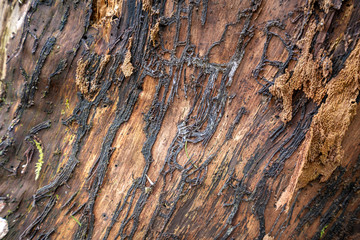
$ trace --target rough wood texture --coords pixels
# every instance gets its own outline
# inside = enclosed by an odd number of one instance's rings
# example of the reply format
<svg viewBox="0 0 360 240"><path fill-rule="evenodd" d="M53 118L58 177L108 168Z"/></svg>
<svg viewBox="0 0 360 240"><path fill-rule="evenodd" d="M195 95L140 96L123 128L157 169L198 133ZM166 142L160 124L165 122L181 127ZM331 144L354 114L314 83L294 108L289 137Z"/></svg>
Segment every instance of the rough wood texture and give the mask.
<svg viewBox="0 0 360 240"><path fill-rule="evenodd" d="M11 229L5 239L268 239L359 239L360 211L359 191L360 183L360 71L360 2L356 0L282 0L217 1L213 0L117 0L76 1L62 0L34 0L30 1L1 1L0 8L1 39L0 60L1 67L0 152L0 201L6 204L0 215L8 220ZM40 178L35 180L37 170Z"/></svg>

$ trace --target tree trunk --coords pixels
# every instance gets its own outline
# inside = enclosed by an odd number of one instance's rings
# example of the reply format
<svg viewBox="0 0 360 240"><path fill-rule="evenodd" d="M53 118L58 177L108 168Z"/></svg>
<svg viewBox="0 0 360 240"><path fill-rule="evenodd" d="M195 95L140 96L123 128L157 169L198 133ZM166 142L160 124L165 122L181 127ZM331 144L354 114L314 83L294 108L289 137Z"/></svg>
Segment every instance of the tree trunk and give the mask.
<svg viewBox="0 0 360 240"><path fill-rule="evenodd" d="M5 1L0 2L1 65L0 154L0 216L8 221L9 231L4 239L300 239L360 239L360 113L360 22L360 2L356 0L250 0L246 1L166 0L61 0Z"/></svg>

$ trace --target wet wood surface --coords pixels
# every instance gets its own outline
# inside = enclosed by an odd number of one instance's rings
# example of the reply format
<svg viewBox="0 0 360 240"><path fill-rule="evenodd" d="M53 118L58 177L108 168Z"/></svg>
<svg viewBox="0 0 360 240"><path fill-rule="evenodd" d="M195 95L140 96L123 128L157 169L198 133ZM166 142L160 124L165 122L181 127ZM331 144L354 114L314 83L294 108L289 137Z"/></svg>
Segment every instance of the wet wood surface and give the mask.
<svg viewBox="0 0 360 240"><path fill-rule="evenodd" d="M3 2L3 7L8 13L2 17L0 60L1 67L0 104L0 196L5 206L0 215L8 220L10 230L6 239L359 239L360 135L360 77L360 4L357 0L283 1L263 0L239 1L191 0L168 1L152 0L94 1L34 0Z"/></svg>

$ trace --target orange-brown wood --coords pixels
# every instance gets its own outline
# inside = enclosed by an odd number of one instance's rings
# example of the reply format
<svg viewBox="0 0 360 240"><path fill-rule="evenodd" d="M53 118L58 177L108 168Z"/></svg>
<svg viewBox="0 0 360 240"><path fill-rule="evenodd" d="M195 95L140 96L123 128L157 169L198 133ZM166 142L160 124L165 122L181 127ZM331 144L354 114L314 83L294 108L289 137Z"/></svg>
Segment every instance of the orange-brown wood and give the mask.
<svg viewBox="0 0 360 240"><path fill-rule="evenodd" d="M360 50L359 35L360 5L357 0L283 1L264 0L242 1L154 1L47 1L2 2L0 6L10 12L2 18L0 64L4 63L0 88L0 155L0 198L6 204L0 215L8 220L10 229L5 239L126 239L358 239L360 155L359 118L360 65L357 56ZM44 154L39 180L35 180L35 169L42 150ZM24 15L21 27L11 27L14 37L10 38L9 23ZM24 173L20 173L27 159L31 160ZM43 125L50 119L51 127Z"/></svg>

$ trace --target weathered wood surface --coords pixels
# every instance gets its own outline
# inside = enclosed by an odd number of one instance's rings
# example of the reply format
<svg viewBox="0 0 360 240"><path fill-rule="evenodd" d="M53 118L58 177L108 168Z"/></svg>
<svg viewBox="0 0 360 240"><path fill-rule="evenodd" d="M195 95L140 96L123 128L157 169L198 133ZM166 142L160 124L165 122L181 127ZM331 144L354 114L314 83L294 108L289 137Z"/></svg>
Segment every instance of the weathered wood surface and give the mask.
<svg viewBox="0 0 360 240"><path fill-rule="evenodd" d="M2 1L1 36L0 62L3 66L1 74L0 144L1 164L0 195L7 205L0 213L10 222L10 232L5 239L156 239L359 239L360 115L360 79L360 2L356 0L221 1L209 0L164 1L152 0L97 1L35 0L34 1ZM37 181L34 169L43 150L43 164Z"/></svg>

